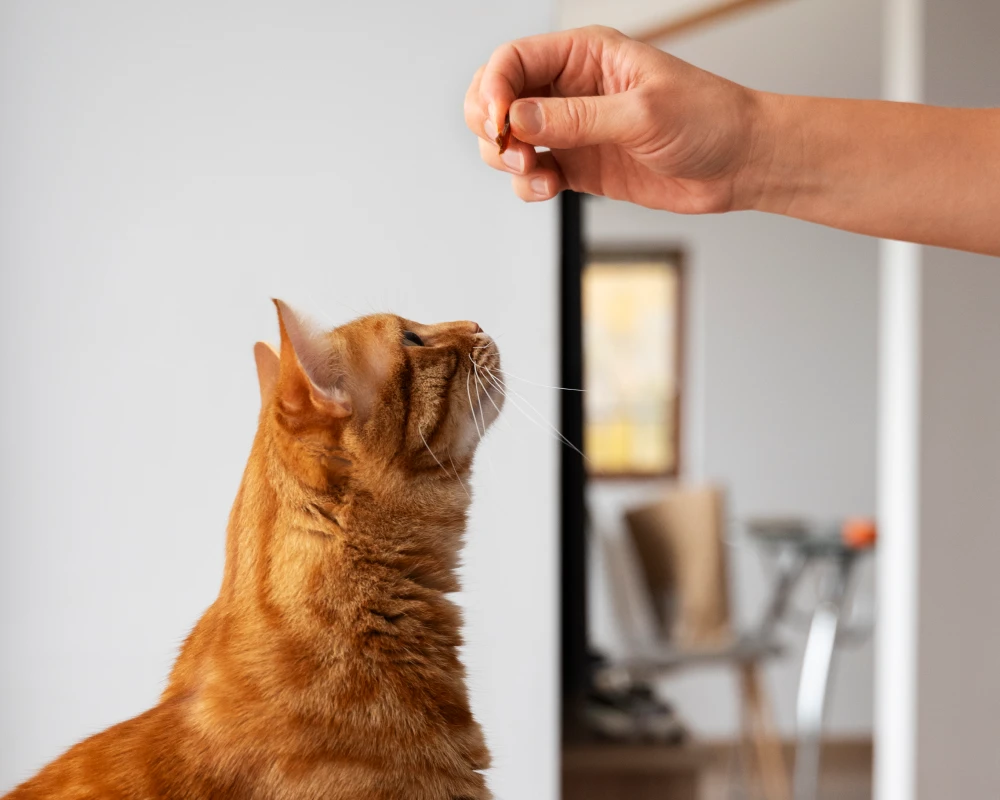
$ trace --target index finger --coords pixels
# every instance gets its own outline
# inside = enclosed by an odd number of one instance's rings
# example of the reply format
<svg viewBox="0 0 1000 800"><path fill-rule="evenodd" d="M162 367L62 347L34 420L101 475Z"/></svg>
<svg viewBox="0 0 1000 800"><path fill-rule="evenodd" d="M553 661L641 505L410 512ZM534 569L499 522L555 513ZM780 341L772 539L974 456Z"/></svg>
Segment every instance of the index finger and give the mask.
<svg viewBox="0 0 1000 800"><path fill-rule="evenodd" d="M610 29L591 27L527 37L504 44L495 49L480 78L479 94L484 113L499 129L510 106L527 89L534 89L563 79L572 86L575 94L597 94L600 75L600 61L593 58L594 46L599 46L615 32Z"/></svg>

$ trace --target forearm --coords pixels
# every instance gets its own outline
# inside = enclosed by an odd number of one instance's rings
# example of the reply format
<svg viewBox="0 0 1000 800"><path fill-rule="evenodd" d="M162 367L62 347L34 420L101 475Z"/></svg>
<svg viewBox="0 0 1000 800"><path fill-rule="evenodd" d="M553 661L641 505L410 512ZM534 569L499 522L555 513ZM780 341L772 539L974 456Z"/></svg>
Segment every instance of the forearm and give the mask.
<svg viewBox="0 0 1000 800"><path fill-rule="evenodd" d="M955 109L876 101L843 100L758 94L760 116L744 178L743 205L869 235L1000 255L1000 109Z"/></svg>

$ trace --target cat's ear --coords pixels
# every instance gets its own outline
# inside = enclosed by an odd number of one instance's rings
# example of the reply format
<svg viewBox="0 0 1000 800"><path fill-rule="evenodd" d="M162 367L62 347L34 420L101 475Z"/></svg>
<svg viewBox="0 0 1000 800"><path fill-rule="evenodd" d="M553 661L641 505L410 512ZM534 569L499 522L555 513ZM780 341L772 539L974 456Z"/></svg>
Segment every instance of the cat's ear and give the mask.
<svg viewBox="0 0 1000 800"><path fill-rule="evenodd" d="M310 321L279 300L274 300L278 313L281 340L277 388L284 404L290 411L303 411L310 408L333 417L346 417L351 415L353 409L350 397L346 389L346 377L339 354L333 350L329 338L318 331Z"/></svg>
<svg viewBox="0 0 1000 800"><path fill-rule="evenodd" d="M254 344L254 354L257 370L262 406L267 404L272 396L279 377L280 365L279 355L277 351L271 344L261 341Z"/></svg>

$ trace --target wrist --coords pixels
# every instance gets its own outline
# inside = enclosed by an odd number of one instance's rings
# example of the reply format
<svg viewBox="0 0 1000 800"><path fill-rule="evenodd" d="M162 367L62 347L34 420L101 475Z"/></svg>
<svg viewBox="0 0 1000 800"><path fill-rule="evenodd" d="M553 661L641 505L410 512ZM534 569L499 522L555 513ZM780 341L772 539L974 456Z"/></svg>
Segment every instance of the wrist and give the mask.
<svg viewBox="0 0 1000 800"><path fill-rule="evenodd" d="M802 187L803 165L803 131L795 112L795 97L749 90L751 95L747 151L744 162L734 179L734 208L738 210L755 210L787 215Z"/></svg>

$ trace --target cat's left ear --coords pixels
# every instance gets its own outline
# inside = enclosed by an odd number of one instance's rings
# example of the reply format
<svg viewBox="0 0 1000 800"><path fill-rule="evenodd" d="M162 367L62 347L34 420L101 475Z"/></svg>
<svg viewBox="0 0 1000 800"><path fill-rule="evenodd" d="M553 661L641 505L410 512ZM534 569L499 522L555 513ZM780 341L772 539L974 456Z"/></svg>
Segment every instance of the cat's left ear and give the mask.
<svg viewBox="0 0 1000 800"><path fill-rule="evenodd" d="M257 370L262 406L266 405L273 395L279 377L280 367L280 360L278 352L271 344L261 341L254 344L254 354Z"/></svg>
<svg viewBox="0 0 1000 800"><path fill-rule="evenodd" d="M277 389L281 400L289 410L302 412L310 409L331 417L349 417L353 411L353 405L346 387L346 372L329 336L322 334L311 322L280 300L273 300L278 310L281 340Z"/></svg>

